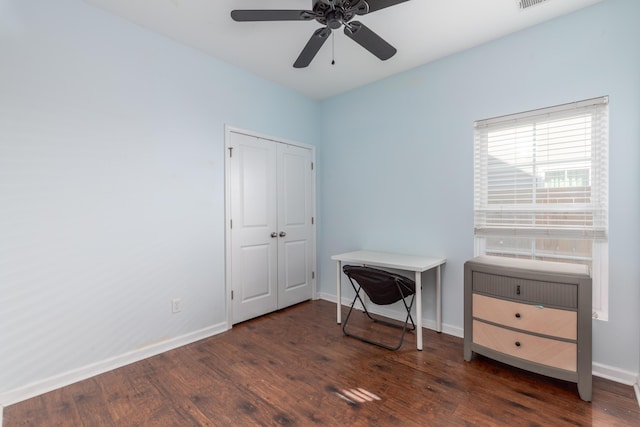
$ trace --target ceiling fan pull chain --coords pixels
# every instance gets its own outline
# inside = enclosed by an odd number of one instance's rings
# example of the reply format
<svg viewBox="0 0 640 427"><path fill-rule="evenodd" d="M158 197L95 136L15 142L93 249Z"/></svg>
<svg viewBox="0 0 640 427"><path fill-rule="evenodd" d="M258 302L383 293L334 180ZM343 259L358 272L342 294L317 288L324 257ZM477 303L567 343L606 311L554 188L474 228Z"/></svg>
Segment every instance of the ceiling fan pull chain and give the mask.
<svg viewBox="0 0 640 427"><path fill-rule="evenodd" d="M334 65L335 65L335 33L332 33L332 60L331 64Z"/></svg>

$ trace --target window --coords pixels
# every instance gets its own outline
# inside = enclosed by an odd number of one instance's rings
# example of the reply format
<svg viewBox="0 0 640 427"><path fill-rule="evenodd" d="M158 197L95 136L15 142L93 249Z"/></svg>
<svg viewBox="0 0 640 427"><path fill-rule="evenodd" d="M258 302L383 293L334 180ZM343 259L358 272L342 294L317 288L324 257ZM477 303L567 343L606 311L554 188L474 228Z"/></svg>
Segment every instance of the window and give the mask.
<svg viewBox="0 0 640 427"><path fill-rule="evenodd" d="M608 313L608 97L604 97L533 111L479 121L474 124L474 230L476 255L489 255L584 264L589 265L593 282L593 305L595 318L607 319Z"/></svg>

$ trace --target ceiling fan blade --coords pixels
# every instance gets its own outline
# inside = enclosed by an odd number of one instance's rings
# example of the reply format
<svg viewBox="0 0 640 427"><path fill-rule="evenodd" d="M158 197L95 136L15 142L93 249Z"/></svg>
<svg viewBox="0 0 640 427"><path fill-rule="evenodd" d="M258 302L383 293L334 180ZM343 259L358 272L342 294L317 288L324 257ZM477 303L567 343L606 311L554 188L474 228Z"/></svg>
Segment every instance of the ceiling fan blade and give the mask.
<svg viewBox="0 0 640 427"><path fill-rule="evenodd" d="M305 21L314 19L316 16L315 12L304 10L231 10L231 16L233 20L241 22L254 21L296 21L301 20Z"/></svg>
<svg viewBox="0 0 640 427"><path fill-rule="evenodd" d="M368 14L369 13L374 12L378 10L392 6L408 1L409 0L366 0L366 2L369 6Z"/></svg>
<svg viewBox="0 0 640 427"><path fill-rule="evenodd" d="M344 29L345 34L381 60L386 60L394 56L397 50L383 39L359 21L352 21Z"/></svg>
<svg viewBox="0 0 640 427"><path fill-rule="evenodd" d="M296 68L303 68L308 66L314 58L331 33L331 30L328 26L315 31L303 49L293 66Z"/></svg>

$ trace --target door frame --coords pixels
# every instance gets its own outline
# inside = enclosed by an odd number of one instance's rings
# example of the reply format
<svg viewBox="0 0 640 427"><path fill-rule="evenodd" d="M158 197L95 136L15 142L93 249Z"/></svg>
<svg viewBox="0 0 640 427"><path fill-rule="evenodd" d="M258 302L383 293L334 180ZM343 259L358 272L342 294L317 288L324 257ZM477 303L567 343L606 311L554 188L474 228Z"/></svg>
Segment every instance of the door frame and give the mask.
<svg viewBox="0 0 640 427"><path fill-rule="evenodd" d="M231 251L232 247L231 236L231 191L230 168L230 153L229 149L231 133L239 133L245 135L275 142L299 147L311 150L311 159L313 166L311 177L312 190L312 215L314 219L312 233L312 253L311 257L312 279L312 299L317 299L317 282L318 278L317 267L317 237L316 233L317 227L316 196L316 154L314 146L285 139L284 138L274 137L251 131L235 127L225 124L224 151L225 201L225 299L227 329L231 329L233 321L233 307L231 295L232 288L231 265Z"/></svg>

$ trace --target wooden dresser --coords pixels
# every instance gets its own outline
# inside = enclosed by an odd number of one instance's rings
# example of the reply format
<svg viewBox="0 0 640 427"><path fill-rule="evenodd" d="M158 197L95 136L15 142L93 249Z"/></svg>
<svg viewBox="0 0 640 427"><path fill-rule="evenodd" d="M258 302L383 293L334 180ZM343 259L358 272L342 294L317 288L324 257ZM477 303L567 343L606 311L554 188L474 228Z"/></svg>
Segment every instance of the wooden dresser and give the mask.
<svg viewBox="0 0 640 427"><path fill-rule="evenodd" d="M470 362L475 352L513 366L541 374L577 383L579 395L583 400L592 401L592 301L591 280L587 266L561 263L514 259L500 257L480 256L466 262L464 270L464 359Z"/></svg>

